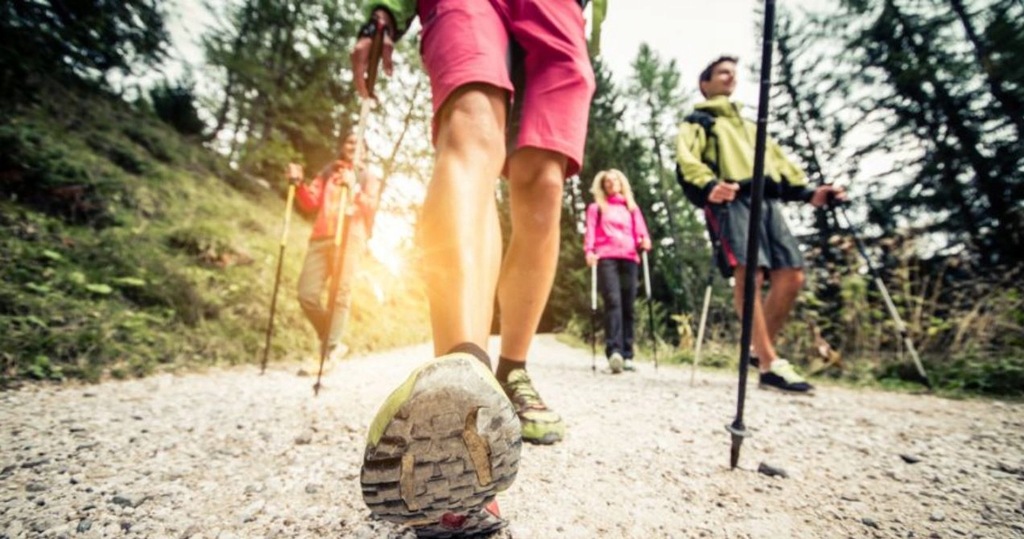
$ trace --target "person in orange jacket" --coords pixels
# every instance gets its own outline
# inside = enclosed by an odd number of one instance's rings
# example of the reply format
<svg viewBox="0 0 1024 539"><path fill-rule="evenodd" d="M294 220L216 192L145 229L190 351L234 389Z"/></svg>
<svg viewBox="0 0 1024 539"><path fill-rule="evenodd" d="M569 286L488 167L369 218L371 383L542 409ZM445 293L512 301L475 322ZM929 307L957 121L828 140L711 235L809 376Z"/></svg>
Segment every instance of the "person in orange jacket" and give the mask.
<svg viewBox="0 0 1024 539"><path fill-rule="evenodd" d="M296 183L296 200L301 210L316 214L305 259L298 282L298 297L301 308L315 329L321 346L326 344L330 359L339 359L347 353L347 346L341 341L351 304L352 281L372 230L373 219L379 202L380 182L362 163L354 163L358 139L354 133L343 138L338 159L330 163L309 183L305 183L301 165L290 163L288 167L289 181ZM346 250L343 254L338 293L332 316L322 297L334 271L335 250L333 242L338 221L339 204L343 186L349 187L349 203L346 211L345 228L346 240L342 242Z"/></svg>

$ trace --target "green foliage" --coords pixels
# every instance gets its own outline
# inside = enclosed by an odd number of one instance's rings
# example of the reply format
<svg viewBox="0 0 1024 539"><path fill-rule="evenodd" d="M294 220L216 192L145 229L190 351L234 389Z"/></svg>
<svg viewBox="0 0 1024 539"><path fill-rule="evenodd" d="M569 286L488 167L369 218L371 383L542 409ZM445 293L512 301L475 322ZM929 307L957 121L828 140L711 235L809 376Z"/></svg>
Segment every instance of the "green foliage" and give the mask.
<svg viewBox="0 0 1024 539"><path fill-rule="evenodd" d="M7 111L11 120L0 126L0 139L8 150L0 158L0 174L12 180L0 183L0 356L0 385L21 378L48 380L141 376L154 371L201 365L249 363L261 358L278 248L283 201L272 193L256 188L202 148L174 133L148 111L96 93L67 93L61 88L40 88L39 96L61 97L60 105L23 107ZM422 341L427 335L427 315L422 292L368 260L364 266L373 279L360 279L354 290L356 304L348 340L355 351ZM279 297L271 359L275 361L300 359L316 351L315 335L301 313L293 292L309 230L300 220L293 220ZM63 200L59 190L74 187L81 197ZM127 154L139 167L124 166ZM374 289L389 291L380 302ZM408 331L395 332L392 319ZM232 184L247 186L241 193ZM78 207L93 204L91 212Z"/></svg>
<svg viewBox="0 0 1024 539"><path fill-rule="evenodd" d="M197 137L203 134L206 125L200 118L197 110L194 83L189 80L182 81L173 84L165 80L150 89L150 98L156 115L182 135Z"/></svg>
<svg viewBox="0 0 1024 539"><path fill-rule="evenodd" d="M91 0L71 2L48 0L41 1L11 0L0 6L0 31L3 35L4 46L0 48L0 96L7 97L15 95L33 97L25 79L52 76L62 78L68 75L93 81L115 70L125 74L137 68L152 65L164 57L168 36L164 23L164 15L159 3L152 0Z"/></svg>
<svg viewBox="0 0 1024 539"><path fill-rule="evenodd" d="M687 202L675 178L675 140L681 120L687 112L690 93L680 85L681 75L674 60L665 61L646 44L642 44L632 65L633 71L628 93L636 98L632 108L637 126L633 130L642 148L640 155L645 163L644 169L634 179L637 202L644 209L656 248L650 253L654 294L659 301L670 305L674 312L697 310L710 260L710 248L705 236L705 229L693 206Z"/></svg>
<svg viewBox="0 0 1024 539"><path fill-rule="evenodd" d="M215 123L209 137L225 132L233 134L228 151L238 162L243 172L283 183L283 171L289 161L302 161L318 166L336 155L338 138L353 122L351 112L355 110L350 81L342 75L348 71L348 55L361 19L355 2L348 0L322 0L298 2L291 0L247 0L224 7L221 24L203 38L207 64L223 73L223 89L214 113Z"/></svg>

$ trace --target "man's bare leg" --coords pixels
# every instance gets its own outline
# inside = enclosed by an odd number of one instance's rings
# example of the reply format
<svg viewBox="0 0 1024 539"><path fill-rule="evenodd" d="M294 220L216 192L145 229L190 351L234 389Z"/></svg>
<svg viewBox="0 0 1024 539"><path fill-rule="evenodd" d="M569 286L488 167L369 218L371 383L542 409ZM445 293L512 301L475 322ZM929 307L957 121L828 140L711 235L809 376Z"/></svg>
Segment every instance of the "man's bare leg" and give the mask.
<svg viewBox="0 0 1024 539"><path fill-rule="evenodd" d="M501 242L494 197L495 185L505 159L505 124L507 92L489 85L468 85L455 92L438 113L439 128L436 146L437 156L431 181L423 207L419 235L424 257L425 277L430 305L435 354L440 356L462 343L473 343L485 349L493 312L493 300L500 262Z"/></svg>
<svg viewBox="0 0 1024 539"><path fill-rule="evenodd" d="M509 245L503 265L498 290L501 313L501 355L506 358L525 362L532 338L536 330L550 293L558 261L561 207L566 157L554 152L532 148L523 148L515 152L509 163L509 178L512 231Z"/></svg>
<svg viewBox="0 0 1024 539"><path fill-rule="evenodd" d="M773 337L767 320L766 309L762 304L760 291L763 284L763 278L760 271L756 278L757 291L754 295L754 307L752 319L752 341L753 353L758 357L760 374L759 387L773 389L795 394L811 394L814 388L801 376L793 368L787 361L779 360L773 344ZM799 283L792 273L784 276L777 283L773 272L772 292L768 293L770 299L776 293L776 298L795 297L794 286ZM739 285L735 287L734 300L737 311L742 318L743 288L745 273L745 267L736 267L736 280ZM786 316L776 317L776 322L780 324L784 322ZM786 307L776 299L775 308ZM781 281L782 286L778 290L774 289ZM792 298L788 304L788 308L792 309Z"/></svg>
<svg viewBox="0 0 1024 539"><path fill-rule="evenodd" d="M493 502L494 496L511 485L517 474L523 436L517 411L490 371L485 349L500 261L500 239L493 191L504 160L505 92L486 85L470 85L455 92L438 113L439 127L435 168L424 206L419 233L430 303L436 355L445 357L423 364L385 400L370 426L360 480L363 496L372 513L385 520L415 527L418 534L431 536L476 535L493 532L504 525ZM465 353L448 355L454 348Z"/></svg>
<svg viewBox="0 0 1024 539"><path fill-rule="evenodd" d="M763 310L768 334L774 345L793 308L797 297L804 284L805 278L804 271L800 268L785 268L770 271L770 288L764 300Z"/></svg>
<svg viewBox="0 0 1024 539"><path fill-rule="evenodd" d="M754 303L752 317L751 345L756 356L759 360L759 368L761 372L767 372L776 358L776 354L768 331L760 294L763 283L763 276L758 272L755 278L755 286ZM746 267L738 265L735 269L734 305L741 322L743 314L743 301Z"/></svg>
<svg viewBox="0 0 1024 539"><path fill-rule="evenodd" d="M528 351L551 290L558 259L562 192L567 159L560 154L535 148L520 148L509 161L510 201L512 232L498 287L502 335L501 354L496 375L514 406L521 423L523 440L540 444L552 444L564 438L565 428L561 417L546 406L533 386L525 368Z"/></svg>

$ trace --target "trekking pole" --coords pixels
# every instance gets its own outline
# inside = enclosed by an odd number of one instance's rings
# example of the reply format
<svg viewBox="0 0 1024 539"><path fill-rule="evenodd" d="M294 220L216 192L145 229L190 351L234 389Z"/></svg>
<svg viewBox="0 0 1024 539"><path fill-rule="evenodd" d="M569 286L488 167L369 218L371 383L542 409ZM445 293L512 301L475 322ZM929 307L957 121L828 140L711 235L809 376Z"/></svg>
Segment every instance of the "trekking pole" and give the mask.
<svg viewBox="0 0 1024 539"><path fill-rule="evenodd" d="M592 373L596 373L596 344L597 290L597 264L595 263L591 268L591 315L590 319L591 325L592 370Z"/></svg>
<svg viewBox="0 0 1024 539"><path fill-rule="evenodd" d="M347 223L348 219L346 215L349 195L349 187L344 183L341 187L341 193L339 199L337 219L333 243L332 265L327 306L326 333L321 343L319 367L316 382L314 386L314 394L317 395L321 386L321 380L324 366L328 352L328 345L336 308L337 297L340 286L340 280L342 276L342 266L344 262L344 251L348 244Z"/></svg>
<svg viewBox="0 0 1024 539"><path fill-rule="evenodd" d="M290 223L296 187L294 182L290 181L287 193L287 199L281 237L271 304L268 323L265 338L265 344L260 373L264 374L267 366L276 310L277 299L282 272L283 263Z"/></svg>
<svg viewBox="0 0 1024 539"><path fill-rule="evenodd" d="M653 359L656 372L658 368L657 347L657 337L655 331L655 326L653 304L647 250L641 250L643 266L645 291L647 299L649 322Z"/></svg>
<svg viewBox="0 0 1024 539"><path fill-rule="evenodd" d="M743 438L749 436L743 421L748 366L752 333L753 311L755 304L755 279L759 264L759 225L761 220L764 185L764 169L772 58L772 50L774 34L775 0L765 0L759 101L755 147L752 193L747 240L746 267L744 278L744 286L737 409L733 422L725 427L731 435L730 468L735 469L738 463Z"/></svg>
<svg viewBox="0 0 1024 539"><path fill-rule="evenodd" d="M699 327L694 358L691 369L690 386L694 385L696 371L699 364L709 308L712 291L714 273L715 269L713 260L708 272Z"/></svg>
<svg viewBox="0 0 1024 539"><path fill-rule="evenodd" d="M709 223L708 230L712 243L712 255L706 280L706 284L700 321L695 351L691 369L690 385L693 386L695 381L695 374L700 361L701 353L710 301L712 295L716 258L721 248L720 230L717 234ZM711 209L706 209L709 222L711 218Z"/></svg>
<svg viewBox="0 0 1024 539"><path fill-rule="evenodd" d="M915 346L909 335L908 329L899 313L893 300L878 270L873 263L864 244L847 214L842 204L830 204L834 217L837 206L846 224L846 231L853 239L858 251L865 261L872 278L880 292L884 302L898 332L909 352L915 367L922 379L923 384L931 390L932 385L918 354Z"/></svg>
<svg viewBox="0 0 1024 539"><path fill-rule="evenodd" d="M341 189L333 245L333 264L328 299L328 314L326 322L326 335L321 343L320 358L317 380L314 386L314 394L318 397L328 347L329 335L333 321L345 254L348 242L347 225L348 218L349 186L343 182ZM377 28L374 34L370 51L367 78L367 86L370 91L370 97L362 100L356 132L357 142L353 164L354 172L362 163L365 150L363 144L367 120L375 99L373 89L377 75L377 71L383 48L385 31L383 22L378 21Z"/></svg>

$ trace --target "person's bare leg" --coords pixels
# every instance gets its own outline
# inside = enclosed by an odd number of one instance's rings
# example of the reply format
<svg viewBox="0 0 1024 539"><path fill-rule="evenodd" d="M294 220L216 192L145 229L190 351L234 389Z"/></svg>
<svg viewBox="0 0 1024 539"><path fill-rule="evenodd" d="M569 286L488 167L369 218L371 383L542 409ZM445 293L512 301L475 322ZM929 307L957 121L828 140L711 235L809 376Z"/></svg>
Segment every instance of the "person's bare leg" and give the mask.
<svg viewBox="0 0 1024 539"><path fill-rule="evenodd" d="M509 160L509 179L512 232L498 287L501 323L501 356L509 360L525 362L532 338L536 330L551 290L557 265L559 246L562 193L567 157L550 151L527 147L517 150Z"/></svg>
<svg viewBox="0 0 1024 539"><path fill-rule="evenodd" d="M768 333L770 340L774 344L782 328L785 324L794 306L797 297L805 282L805 274L801 268L783 268L770 271L770 283L769 291L765 297L763 310Z"/></svg>
<svg viewBox="0 0 1024 539"><path fill-rule="evenodd" d="M493 301L500 261L501 240L494 198L495 185L505 159L505 127L507 92L488 85L475 84L461 88L448 99L438 114L439 125L435 166L424 204L418 233L424 259L424 269L429 299L435 354L443 355L457 345L469 342L485 348L493 311Z"/></svg>
<svg viewBox="0 0 1024 539"><path fill-rule="evenodd" d="M756 277L752 323L751 345L755 354L759 360L759 368L761 372L767 372L776 358L776 354L768 331L761 300L760 293L763 283L763 278L759 273ZM745 266L737 266L735 270L734 305L741 322L743 314L743 300L746 270Z"/></svg>

